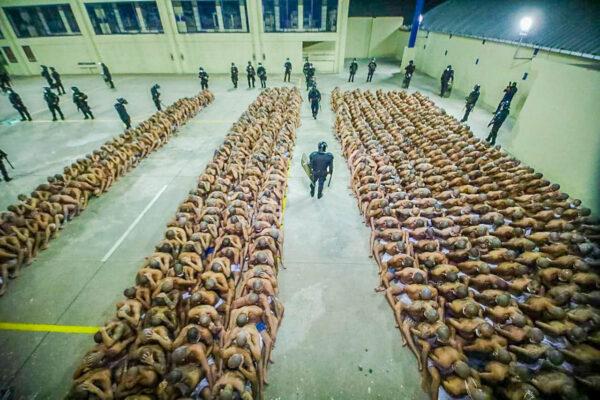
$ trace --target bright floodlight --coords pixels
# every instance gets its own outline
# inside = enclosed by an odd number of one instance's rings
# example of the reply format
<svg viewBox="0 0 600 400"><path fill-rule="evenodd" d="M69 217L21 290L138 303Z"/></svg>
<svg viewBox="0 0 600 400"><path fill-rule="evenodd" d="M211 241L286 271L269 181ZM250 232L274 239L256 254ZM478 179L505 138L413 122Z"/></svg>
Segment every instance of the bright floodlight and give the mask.
<svg viewBox="0 0 600 400"><path fill-rule="evenodd" d="M520 24L521 32L526 33L529 31L532 25L532 18L528 17L524 17L520 20Z"/></svg>
<svg viewBox="0 0 600 400"><path fill-rule="evenodd" d="M419 24L421 24L423 20L423 16L421 13L419 16Z"/></svg>

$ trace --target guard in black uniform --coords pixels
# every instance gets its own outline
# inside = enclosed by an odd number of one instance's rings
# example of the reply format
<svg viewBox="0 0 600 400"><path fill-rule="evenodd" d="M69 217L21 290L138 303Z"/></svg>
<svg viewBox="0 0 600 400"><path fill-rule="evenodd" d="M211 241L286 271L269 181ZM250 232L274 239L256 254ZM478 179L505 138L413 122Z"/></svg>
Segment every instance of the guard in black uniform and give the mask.
<svg viewBox="0 0 600 400"><path fill-rule="evenodd" d="M204 90L208 89L209 76L205 70L204 71L203 67L199 67L199 71L198 76L201 82L201 86L202 90Z"/></svg>
<svg viewBox="0 0 600 400"><path fill-rule="evenodd" d="M318 185L317 196L319 200L322 196L322 191L327 175L332 175L333 171L333 156L330 152L326 152L327 146L326 142L320 142L318 145L318 150L310 154L309 161L312 172L313 180L311 183L310 188L311 197L314 197L315 185Z"/></svg>
<svg viewBox="0 0 600 400"><path fill-rule="evenodd" d="M8 98L12 105L19 113L21 117L21 121L33 121L26 107L23 103L19 95L11 88L6 90L9 93Z"/></svg>
<svg viewBox="0 0 600 400"><path fill-rule="evenodd" d="M303 73L305 77L305 81L310 67L310 63L308 57L305 58L305 63L303 65Z"/></svg>
<svg viewBox="0 0 600 400"><path fill-rule="evenodd" d="M151 93L152 99L158 111L162 110L161 106L161 102L160 98L161 94L159 91L160 87L157 83L151 87Z"/></svg>
<svg viewBox="0 0 600 400"><path fill-rule="evenodd" d="M88 96L84 93L80 91L77 87L71 87L73 94L72 99L78 110L80 110L84 115L84 119L90 119L88 118L94 119L94 117L89 106L87 102Z"/></svg>
<svg viewBox="0 0 600 400"><path fill-rule="evenodd" d="M43 65L41 65L42 70L41 72L41 76L45 78L47 82L49 87L52 88L54 85L54 83L47 66Z"/></svg>
<svg viewBox="0 0 600 400"><path fill-rule="evenodd" d="M60 101L59 96L52 92L50 87L44 87L44 98L51 113L53 117L53 121L57 121L56 112L60 115L62 121L65 119L61 109L60 110L59 101Z"/></svg>
<svg viewBox="0 0 600 400"><path fill-rule="evenodd" d="M441 91L440 96L443 97L448 90L450 81L454 82L453 81L454 77L454 70L453 70L451 65L448 65L446 69L443 72L441 78Z"/></svg>
<svg viewBox="0 0 600 400"><path fill-rule="evenodd" d="M474 107L480 95L480 85L475 85L473 91L465 98L466 102L465 109L465 113L460 122L466 122L470 113Z"/></svg>
<svg viewBox="0 0 600 400"><path fill-rule="evenodd" d="M267 74L265 67L260 63L258 63L257 72L257 74L260 80L261 84L261 88L266 88Z"/></svg>
<svg viewBox="0 0 600 400"><path fill-rule="evenodd" d="M253 66L252 65L251 61L248 61L248 64L246 68L247 78L248 84L248 88L254 88L255 86L255 80L256 72Z"/></svg>
<svg viewBox="0 0 600 400"><path fill-rule="evenodd" d="M284 65L284 71L285 69L284 76L284 82L290 82L292 68L292 64L289 59L288 57Z"/></svg>
<svg viewBox="0 0 600 400"><path fill-rule="evenodd" d="M231 79L235 89L236 88L238 87L238 74L239 72L237 66L234 64L236 63L231 63Z"/></svg>
<svg viewBox="0 0 600 400"><path fill-rule="evenodd" d="M0 148L0 172L5 182L9 182L13 179L8 176L8 174L7 170L4 164L4 159L7 158L7 154L2 150Z"/></svg>
<svg viewBox="0 0 600 400"><path fill-rule="evenodd" d="M317 88L316 84L314 84L308 94L308 98L310 102L313 118L316 119L320 106L321 97L321 93L320 92Z"/></svg>
<svg viewBox="0 0 600 400"><path fill-rule="evenodd" d="M105 82L109 85L109 87L114 89L115 88L114 84L112 80L112 76L108 67L104 63L100 63L101 68L103 77Z"/></svg>
<svg viewBox="0 0 600 400"><path fill-rule="evenodd" d="M491 132L485 140L489 142L492 146L496 144L495 143L498 131L509 114L510 110L509 111L510 103L508 102L503 102L500 107L500 109L494 116L488 125L488 128L491 124L492 126Z"/></svg>
<svg viewBox="0 0 600 400"><path fill-rule="evenodd" d="M410 60L408 65L405 68L405 75L403 81L403 85L402 83L403 88L408 88L413 75L416 69L416 67L413 62L413 60Z"/></svg>
<svg viewBox="0 0 600 400"><path fill-rule="evenodd" d="M351 63L349 67L349 71L350 73L349 77L348 82L354 82L354 78L358 68L358 64L357 63L356 58L354 58Z"/></svg>
<svg viewBox="0 0 600 400"><path fill-rule="evenodd" d="M316 70L312 63L310 63L307 71L306 78L306 83L307 89L305 90L308 90L315 84L314 81Z"/></svg>
<svg viewBox="0 0 600 400"><path fill-rule="evenodd" d="M62 83L61 77L54 67L50 67L51 73L51 77L53 78L54 82L54 87L57 91L59 95L66 94L66 92Z"/></svg>
<svg viewBox="0 0 600 400"><path fill-rule="evenodd" d="M125 104L129 104L128 103L124 98L119 98L118 97L117 102L114 106L114 107L119 115L120 118L126 126L126 130L131 128L131 119L126 109Z"/></svg>
<svg viewBox="0 0 600 400"><path fill-rule="evenodd" d="M368 65L368 71L367 82L371 82L372 80L372 78L377 67L377 65L375 61L375 58L372 58Z"/></svg>

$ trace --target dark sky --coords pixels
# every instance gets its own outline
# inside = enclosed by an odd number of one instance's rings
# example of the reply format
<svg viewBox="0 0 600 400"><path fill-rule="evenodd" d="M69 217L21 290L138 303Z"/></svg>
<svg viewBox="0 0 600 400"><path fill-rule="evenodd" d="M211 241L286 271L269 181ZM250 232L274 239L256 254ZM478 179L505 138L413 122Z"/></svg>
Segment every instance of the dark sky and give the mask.
<svg viewBox="0 0 600 400"><path fill-rule="evenodd" d="M350 0L349 11L349 17L368 16L403 16L405 21L405 25L410 25L414 11L416 0ZM445 1L443 0L425 0L425 11L426 11Z"/></svg>

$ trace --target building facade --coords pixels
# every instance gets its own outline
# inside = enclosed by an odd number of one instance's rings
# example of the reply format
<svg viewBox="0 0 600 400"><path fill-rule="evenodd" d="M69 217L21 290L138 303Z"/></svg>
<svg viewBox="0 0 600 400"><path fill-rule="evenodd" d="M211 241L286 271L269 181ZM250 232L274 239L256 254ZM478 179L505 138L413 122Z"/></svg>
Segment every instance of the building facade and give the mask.
<svg viewBox="0 0 600 400"><path fill-rule="evenodd" d="M349 0L70 0L3 0L0 5L0 60L12 75L38 75L41 65L52 65L65 74L98 73L96 63L105 62L113 73L195 73L201 65L210 73L227 73L232 61L242 70L249 60L256 64L261 61L268 70L279 71L288 56L299 72L304 57L308 56L319 72L340 72L343 68Z"/></svg>

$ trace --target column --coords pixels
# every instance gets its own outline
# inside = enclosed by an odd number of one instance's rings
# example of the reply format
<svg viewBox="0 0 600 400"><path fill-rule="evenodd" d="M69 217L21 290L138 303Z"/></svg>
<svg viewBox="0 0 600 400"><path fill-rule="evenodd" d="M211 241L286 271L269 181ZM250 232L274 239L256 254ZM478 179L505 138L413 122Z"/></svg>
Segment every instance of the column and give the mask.
<svg viewBox="0 0 600 400"><path fill-rule="evenodd" d="M216 10L218 27L217 30L220 31L224 31L225 26L224 25L222 10L222 6L220 1L219 0L216 4Z"/></svg>
<svg viewBox="0 0 600 400"><path fill-rule="evenodd" d="M279 0L275 0L274 8L275 26L275 31L281 31L281 26L280 9Z"/></svg>
<svg viewBox="0 0 600 400"><path fill-rule="evenodd" d="M135 10L137 18L139 22L140 30L142 32L147 32L148 30L142 13L141 8L139 3L134 3Z"/></svg>
<svg viewBox="0 0 600 400"><path fill-rule="evenodd" d="M115 3L112 4L112 5L115 15L118 27L119 27L119 32L121 33L125 32L124 26L122 21L121 18L120 13ZM113 34L112 30L111 28L111 31Z"/></svg>
<svg viewBox="0 0 600 400"><path fill-rule="evenodd" d="M251 34L253 50L253 61L262 60L262 35L264 31L264 27L262 13L262 0L246 0L249 28Z"/></svg>
<svg viewBox="0 0 600 400"><path fill-rule="evenodd" d="M98 62L102 61L101 55L95 40L95 33L87 14L83 0L71 0L70 5L75 19L79 27L82 36L85 40L86 46L88 49L88 53L91 57L90 62ZM89 69L82 69L82 73L85 71L92 71Z"/></svg>
<svg viewBox="0 0 600 400"><path fill-rule="evenodd" d="M244 0L240 0L239 4L241 21L241 28L243 32L247 32L248 30L248 26L246 9Z"/></svg>
<svg viewBox="0 0 600 400"><path fill-rule="evenodd" d="M345 49L346 38L347 30L348 14L349 6L349 0L338 0L338 5L336 27L337 36L336 45L336 53L335 68L336 72L341 73L344 67Z"/></svg>
<svg viewBox="0 0 600 400"><path fill-rule="evenodd" d="M63 23L68 34L72 34L72 31L65 14L62 6L59 6L59 15Z"/></svg>
<svg viewBox="0 0 600 400"><path fill-rule="evenodd" d="M192 7L194 15L195 23L196 21L197 30L198 32L201 31L201 21L200 19L198 7L196 2L192 2Z"/></svg>
<svg viewBox="0 0 600 400"><path fill-rule="evenodd" d="M182 50L183 46L178 42L181 37L178 30L173 6L171 1L157 1L157 6L164 34L167 39L169 45L169 49L173 63L173 70L178 73L184 73L184 63Z"/></svg>
<svg viewBox="0 0 600 400"><path fill-rule="evenodd" d="M302 31L304 28L304 7L303 0L298 0L298 28L296 28L300 31Z"/></svg>
<svg viewBox="0 0 600 400"><path fill-rule="evenodd" d="M321 12L320 31L326 31L327 17L328 17L327 12L327 6L328 0L324 0L322 0ZM329 0L330 1L335 1L333 0Z"/></svg>

